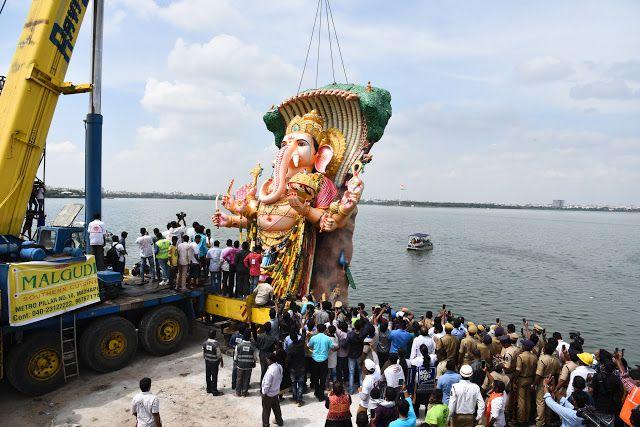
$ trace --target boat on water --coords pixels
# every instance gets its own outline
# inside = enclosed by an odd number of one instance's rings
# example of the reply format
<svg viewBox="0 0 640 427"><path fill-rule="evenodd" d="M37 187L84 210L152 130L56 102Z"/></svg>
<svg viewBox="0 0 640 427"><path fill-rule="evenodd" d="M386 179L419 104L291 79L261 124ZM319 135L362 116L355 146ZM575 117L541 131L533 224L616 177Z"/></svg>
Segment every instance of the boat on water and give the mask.
<svg viewBox="0 0 640 427"><path fill-rule="evenodd" d="M431 235L424 233L415 233L409 236L409 241L407 246L407 250L420 251L428 251L433 249L433 244L431 241Z"/></svg>

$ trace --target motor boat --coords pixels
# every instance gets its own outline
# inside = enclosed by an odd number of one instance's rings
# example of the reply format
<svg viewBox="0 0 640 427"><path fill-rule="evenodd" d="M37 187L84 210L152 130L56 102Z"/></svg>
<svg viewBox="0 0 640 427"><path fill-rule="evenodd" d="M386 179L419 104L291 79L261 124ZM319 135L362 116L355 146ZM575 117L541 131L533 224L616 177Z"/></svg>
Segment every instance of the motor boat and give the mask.
<svg viewBox="0 0 640 427"><path fill-rule="evenodd" d="M431 241L430 235L425 233L416 233L409 236L409 241L407 246L407 250L420 251L428 251L433 249L433 244Z"/></svg>

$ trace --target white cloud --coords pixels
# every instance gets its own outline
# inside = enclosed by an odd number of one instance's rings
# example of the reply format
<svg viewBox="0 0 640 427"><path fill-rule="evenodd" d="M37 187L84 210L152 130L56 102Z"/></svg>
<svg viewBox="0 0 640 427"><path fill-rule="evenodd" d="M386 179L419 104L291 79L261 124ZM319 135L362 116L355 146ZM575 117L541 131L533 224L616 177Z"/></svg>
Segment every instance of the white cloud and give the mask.
<svg viewBox="0 0 640 427"><path fill-rule="evenodd" d="M117 9L111 13L107 13L104 24L104 29L106 37L107 36L120 33L121 32L123 23L127 15L125 11L121 9Z"/></svg>
<svg viewBox="0 0 640 427"><path fill-rule="evenodd" d="M157 126L147 125L139 127L138 133L143 139L152 140L169 140L177 138L191 141L218 140L244 134L243 130L248 122L259 122L260 116L251 107L240 93L224 93L214 84L203 82L196 83L181 81L159 81L155 79L149 79L145 87L145 92L140 104L147 110L157 114Z"/></svg>
<svg viewBox="0 0 640 427"><path fill-rule="evenodd" d="M640 91L629 86L625 81L618 79L614 80L605 80L576 85L571 88L570 93L571 97L575 99L581 100L593 98L595 99L616 100L626 100L640 97Z"/></svg>
<svg viewBox="0 0 640 427"><path fill-rule="evenodd" d="M168 57L169 68L174 72L190 78L209 81L218 85L223 88L248 92L255 91L270 94L281 92L280 96L284 96L284 91L291 88L291 83L296 81L299 71L292 65L287 63L276 55L262 51L258 46L247 44L232 35L219 35L204 43L187 43L182 39L178 39Z"/></svg>
<svg viewBox="0 0 640 427"><path fill-rule="evenodd" d="M46 143L46 175L45 177L47 185L54 186L81 188L84 184L84 152L79 146L68 140L53 142ZM45 164L41 164L40 173L44 173L42 169Z"/></svg>
<svg viewBox="0 0 640 427"><path fill-rule="evenodd" d="M48 143L46 147L47 153L54 154L63 154L67 155L81 153L78 147L70 141L59 141L61 142Z"/></svg>
<svg viewBox="0 0 640 427"><path fill-rule="evenodd" d="M629 60L631 61L619 62L615 63L610 66L609 73L615 78L619 78L624 80L631 81L640 82L640 60Z"/></svg>
<svg viewBox="0 0 640 427"><path fill-rule="evenodd" d="M523 63L518 67L517 71L518 79L527 83L544 83L553 82L565 79L573 73L573 68L569 62L550 56L546 56L533 59Z"/></svg>
<svg viewBox="0 0 640 427"><path fill-rule="evenodd" d="M182 30L204 32L227 31L240 28L246 28L248 23L241 13L227 0L179 0L163 6L152 0L111 0L111 4L124 6L135 12L138 17L148 20L159 18Z"/></svg>

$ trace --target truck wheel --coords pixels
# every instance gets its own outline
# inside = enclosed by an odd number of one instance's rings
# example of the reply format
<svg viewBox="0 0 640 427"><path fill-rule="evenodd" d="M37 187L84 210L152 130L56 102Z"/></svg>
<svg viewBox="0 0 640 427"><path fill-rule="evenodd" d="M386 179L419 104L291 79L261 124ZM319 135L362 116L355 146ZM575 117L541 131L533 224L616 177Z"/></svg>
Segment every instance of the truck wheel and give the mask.
<svg viewBox="0 0 640 427"><path fill-rule="evenodd" d="M80 356L85 365L98 372L107 372L120 369L127 365L135 354L137 349L138 340L136 330L133 324L123 317L115 316L111 316L104 318L95 320L85 329L81 337L79 345Z"/></svg>
<svg viewBox="0 0 640 427"><path fill-rule="evenodd" d="M24 394L35 396L47 393L59 387L64 384L63 370L59 334L55 332L43 331L29 336L21 343L13 347L8 355L6 365L6 374L11 385Z"/></svg>
<svg viewBox="0 0 640 427"><path fill-rule="evenodd" d="M185 313L181 310L173 306L161 306L145 314L140 322L139 335L142 346L150 353L158 356L170 354L176 351L180 346L187 335L188 327L188 321Z"/></svg>

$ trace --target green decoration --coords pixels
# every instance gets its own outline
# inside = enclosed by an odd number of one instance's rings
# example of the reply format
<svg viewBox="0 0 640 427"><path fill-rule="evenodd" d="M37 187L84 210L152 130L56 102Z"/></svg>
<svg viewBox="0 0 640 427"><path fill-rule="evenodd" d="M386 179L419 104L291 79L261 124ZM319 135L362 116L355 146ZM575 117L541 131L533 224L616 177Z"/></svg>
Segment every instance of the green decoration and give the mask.
<svg viewBox="0 0 640 427"><path fill-rule="evenodd" d="M284 119L281 114L277 108L274 108L263 115L263 120L266 125L268 130L274 134L275 142L276 145L279 149L285 134L286 127Z"/></svg>

